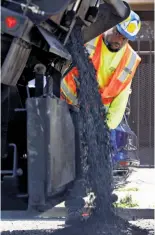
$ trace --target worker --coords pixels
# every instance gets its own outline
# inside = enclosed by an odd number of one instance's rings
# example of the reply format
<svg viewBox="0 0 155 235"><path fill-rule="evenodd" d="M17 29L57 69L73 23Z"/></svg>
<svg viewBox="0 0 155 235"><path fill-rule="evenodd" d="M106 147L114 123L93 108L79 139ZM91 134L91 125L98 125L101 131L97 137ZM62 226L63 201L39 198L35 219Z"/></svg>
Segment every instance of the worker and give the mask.
<svg viewBox="0 0 155 235"><path fill-rule="evenodd" d="M141 26L141 22L139 16L133 11L131 11L129 17L125 20L89 42L85 46L88 52L90 58L96 70L96 77L102 102L106 110L107 121L107 125L111 131L117 128L121 122L123 118L127 104L130 92L132 80L136 71L141 59L137 53L133 50L129 44L129 41L134 41L138 32L139 32ZM66 100L66 102L73 105L78 106L77 88L79 87L78 77L79 73L77 68L73 67L63 78L61 84L61 98Z"/></svg>
<svg viewBox="0 0 155 235"><path fill-rule="evenodd" d="M127 19L121 23L107 31L104 34L100 35L86 44L86 47L92 61L97 72L97 79L99 86L99 92L101 96L102 101L107 111L107 124L110 129L114 129L118 126L122 119L125 111L130 91L132 79L140 62L141 59L128 43L129 40L134 41L139 30L141 25L140 18L135 12L131 11L131 13ZM78 71L76 67L73 67L71 71L63 78L61 85L61 98L64 98L69 104L76 105L78 104L77 94L76 89L78 77Z"/></svg>

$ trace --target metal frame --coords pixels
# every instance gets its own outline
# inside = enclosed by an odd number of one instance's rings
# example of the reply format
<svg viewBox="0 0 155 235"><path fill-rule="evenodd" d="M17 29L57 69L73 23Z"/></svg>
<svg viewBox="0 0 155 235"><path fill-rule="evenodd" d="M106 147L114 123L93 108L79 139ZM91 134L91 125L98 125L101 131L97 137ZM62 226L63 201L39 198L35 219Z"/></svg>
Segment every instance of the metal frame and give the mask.
<svg viewBox="0 0 155 235"><path fill-rule="evenodd" d="M4 84L14 86L16 85L24 69L30 54L31 50L31 46L27 43L21 39L17 38L14 38L11 45L9 50L5 58L4 62L2 66L1 78L1 82Z"/></svg>
<svg viewBox="0 0 155 235"><path fill-rule="evenodd" d="M140 159L140 167L144 167L149 165L151 168L154 164L154 146L153 133L154 125L153 118L154 114L153 95L154 80L153 73L153 68L154 46L153 47L154 39L154 21L147 21L147 17L145 22L143 20L141 30L137 38L137 40L134 44L134 48L137 52L142 58L142 60L138 68L133 81L131 99L131 115L129 121L130 125L136 134L138 138L138 142L139 148L138 154ZM145 102L144 104L141 102ZM148 13L150 12L145 12Z"/></svg>
<svg viewBox="0 0 155 235"><path fill-rule="evenodd" d="M13 178L17 177L18 174L17 169L17 148L16 144L12 143L11 144L10 142L9 147L13 147L14 151L13 152L13 170L1 170L0 173L5 175L9 175L10 179L12 177Z"/></svg>

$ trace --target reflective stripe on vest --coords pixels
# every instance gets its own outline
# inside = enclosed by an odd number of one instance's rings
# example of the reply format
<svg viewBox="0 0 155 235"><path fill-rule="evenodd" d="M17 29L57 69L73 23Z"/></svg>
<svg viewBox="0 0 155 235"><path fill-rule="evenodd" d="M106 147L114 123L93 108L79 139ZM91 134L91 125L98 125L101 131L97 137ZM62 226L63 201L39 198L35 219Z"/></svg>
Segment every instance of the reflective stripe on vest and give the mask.
<svg viewBox="0 0 155 235"><path fill-rule="evenodd" d="M132 68L133 70L134 65L136 62L137 56L134 52L133 50L131 57L129 61L129 63L124 69L122 72L122 73L118 79L119 81L124 82L127 76L132 73Z"/></svg>
<svg viewBox="0 0 155 235"><path fill-rule="evenodd" d="M99 87L99 92L101 95L102 100L103 104L107 105L111 103L116 96L119 95L120 92L124 90L131 81L135 73L136 69L139 64L141 60L140 58L135 51L131 48L129 44L128 43L124 53L124 54L120 62L115 71L109 79L109 80L108 84L104 87ZM102 51L103 35L99 35L98 37L92 40L88 43L85 45L89 53L91 59L96 70L98 75L101 68L100 67L100 59L102 55L101 53ZM72 104L77 104L77 102L76 95L77 97L76 88L76 83L73 76L78 77L78 72L77 68L74 67L64 78L64 83L62 83L62 89ZM69 96L69 92L71 93Z"/></svg>
<svg viewBox="0 0 155 235"><path fill-rule="evenodd" d="M74 96L66 84L65 79L62 79L61 84L61 91L65 96L67 99L69 104L77 105L78 104L78 100L76 94Z"/></svg>
<svg viewBox="0 0 155 235"><path fill-rule="evenodd" d="M92 56L95 51L97 42L98 41L96 37L95 39L93 39L86 44L85 45L86 48L88 53L89 53L90 57Z"/></svg>

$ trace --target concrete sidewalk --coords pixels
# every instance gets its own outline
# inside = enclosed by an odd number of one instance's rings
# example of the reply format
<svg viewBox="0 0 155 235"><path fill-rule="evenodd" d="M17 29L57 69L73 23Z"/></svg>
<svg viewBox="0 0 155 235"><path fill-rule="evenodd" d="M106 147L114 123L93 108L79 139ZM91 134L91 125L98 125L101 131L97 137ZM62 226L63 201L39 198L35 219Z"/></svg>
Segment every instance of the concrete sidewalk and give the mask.
<svg viewBox="0 0 155 235"><path fill-rule="evenodd" d="M126 181L124 185L124 187L120 188L114 192L118 195L119 199L119 201L127 196L131 195L134 203L135 201L138 205L137 208L147 208L155 209L155 169L153 168L135 168L132 173Z"/></svg>

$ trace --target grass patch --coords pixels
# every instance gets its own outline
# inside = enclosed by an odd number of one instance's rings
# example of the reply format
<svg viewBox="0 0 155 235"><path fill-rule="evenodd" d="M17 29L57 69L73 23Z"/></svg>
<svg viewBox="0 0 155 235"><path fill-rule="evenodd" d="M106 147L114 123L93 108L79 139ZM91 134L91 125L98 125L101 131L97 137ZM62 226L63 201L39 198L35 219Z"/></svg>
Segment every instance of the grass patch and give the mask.
<svg viewBox="0 0 155 235"><path fill-rule="evenodd" d="M134 192L138 191L138 188L134 187L132 188L120 188L115 191L122 192Z"/></svg>
<svg viewBox="0 0 155 235"><path fill-rule="evenodd" d="M138 207L138 205L136 201L133 201L132 196L130 195L126 195L126 196L119 201L120 202L115 202L114 205L114 207L125 208L129 208Z"/></svg>

